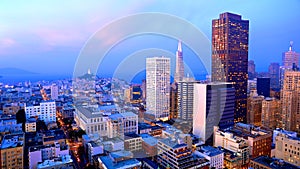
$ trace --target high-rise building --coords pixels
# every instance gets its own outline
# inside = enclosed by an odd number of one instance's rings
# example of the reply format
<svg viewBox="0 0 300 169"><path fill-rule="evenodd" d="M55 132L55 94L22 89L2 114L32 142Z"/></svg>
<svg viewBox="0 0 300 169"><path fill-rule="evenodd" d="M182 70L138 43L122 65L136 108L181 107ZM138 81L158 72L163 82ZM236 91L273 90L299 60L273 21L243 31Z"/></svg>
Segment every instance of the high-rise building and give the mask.
<svg viewBox="0 0 300 169"><path fill-rule="evenodd" d="M283 53L282 56L282 66L283 66L287 68L292 68L294 63L295 64L296 64L297 67L299 67L299 53L297 53L294 51L293 50L293 43L291 40L290 44L289 51Z"/></svg>
<svg viewBox="0 0 300 169"><path fill-rule="evenodd" d="M278 128L276 127L281 127L280 125L280 121L279 119L281 110L280 109L280 101L274 98L266 98L262 101L261 118L261 125L268 128L273 129Z"/></svg>
<svg viewBox="0 0 300 169"><path fill-rule="evenodd" d="M169 117L170 119L174 119L178 118L178 98L177 100L178 96L178 84L175 82L171 84L170 89L170 113Z"/></svg>
<svg viewBox="0 0 300 169"><path fill-rule="evenodd" d="M177 82L181 81L183 79L184 75L184 65L182 51L182 45L180 40L178 43L178 48L176 52L176 67L174 81Z"/></svg>
<svg viewBox="0 0 300 169"><path fill-rule="evenodd" d="M282 56L282 66L280 66L280 84L281 90L283 87L283 86L285 74L286 71L289 71L293 69L293 66L295 66L299 67L299 53L297 53L294 51L293 50L293 42L290 42L290 44L289 51L283 53Z"/></svg>
<svg viewBox="0 0 300 169"><path fill-rule="evenodd" d="M279 71L280 67L279 63L271 63L269 67L268 71L270 78L270 87L273 89L278 89L280 88L279 83Z"/></svg>
<svg viewBox="0 0 300 169"><path fill-rule="evenodd" d="M265 97L270 97L270 78L266 77L260 77L262 78L257 78L257 94L260 95L264 96Z"/></svg>
<svg viewBox="0 0 300 169"><path fill-rule="evenodd" d="M249 25L249 20L242 20L240 15L233 14L228 12L220 14L219 19L212 20L212 81L231 82L233 83L236 91L235 118L235 122L246 121L247 107L247 91L248 69L248 47Z"/></svg>
<svg viewBox="0 0 300 169"><path fill-rule="evenodd" d="M183 78L183 80L178 82L178 118L179 118L186 121L192 121L193 117L193 102L194 88L194 84L197 83L193 78Z"/></svg>
<svg viewBox="0 0 300 169"><path fill-rule="evenodd" d="M204 141L208 144L212 142L213 127L218 126L221 128L226 128L234 125L234 108L235 92L232 83L212 83L206 84L194 83L193 102L193 134L197 135Z"/></svg>
<svg viewBox="0 0 300 169"><path fill-rule="evenodd" d="M255 78L256 71L255 70L255 64L253 60L249 60L248 63L248 73L249 77L248 75L249 79L251 79Z"/></svg>
<svg viewBox="0 0 300 169"><path fill-rule="evenodd" d="M281 111L282 118L281 116L282 122L282 128L286 130L290 130L299 132L300 134L300 71L287 71L285 72L283 88L281 94L281 100L282 112Z"/></svg>
<svg viewBox="0 0 300 169"><path fill-rule="evenodd" d="M54 83L51 87L51 99L53 100L57 100L58 98L58 86L55 84Z"/></svg>
<svg viewBox="0 0 300 169"><path fill-rule="evenodd" d="M248 98L247 109L247 122L254 125L259 126L261 125L261 118L262 102L264 99L264 97L262 96L251 96Z"/></svg>
<svg viewBox="0 0 300 169"><path fill-rule="evenodd" d="M147 95L146 100L147 109L148 113L152 114L154 115L156 120L167 120L169 119L170 93L170 58L162 57L155 57L151 58L147 58L146 61L146 91Z"/></svg>

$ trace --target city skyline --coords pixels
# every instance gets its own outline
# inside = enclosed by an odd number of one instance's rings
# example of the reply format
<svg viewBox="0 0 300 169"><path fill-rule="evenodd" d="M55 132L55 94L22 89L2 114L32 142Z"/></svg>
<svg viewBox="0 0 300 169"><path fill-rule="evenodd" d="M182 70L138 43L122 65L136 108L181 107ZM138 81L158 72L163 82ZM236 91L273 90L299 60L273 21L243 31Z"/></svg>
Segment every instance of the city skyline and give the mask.
<svg viewBox="0 0 300 169"><path fill-rule="evenodd" d="M148 2L141 4L131 1L125 4L118 3L102 2L97 3L89 2L83 9L79 2L68 3L68 10L64 10L65 5L60 6L56 3L49 3L45 5L29 2L16 4L5 2L1 7L0 17L3 17L3 22L0 26L1 49L0 55L1 59L0 68L10 67L21 68L26 70L43 74L72 74L76 59L83 45L94 32L112 20L128 15L145 12L159 12L166 13L180 17L192 23L206 35L210 41L211 27L211 20L218 17L219 14L227 11L243 15L243 18L250 20L249 55L249 59L254 60L256 65L257 71L267 71L269 63L262 62L265 60L270 60L270 62L281 62L281 53L287 51L289 46L289 41L294 41L294 49L296 52L300 51L299 35L297 32L299 24L294 24L300 14L294 11L298 11L300 1L279 2L270 4L272 1L255 3L256 2L246 2L244 3L236 1L231 3L223 2L211 2L207 3L201 1L194 4L190 3L186 4L166 2ZM173 53L176 49L177 39L173 39L156 36L144 36L140 37L134 37L115 47L119 52L113 50L106 56L111 58L125 51L125 54L129 54L137 50L151 47L164 49ZM135 43L143 41L145 42L129 51ZM55 7L58 11L46 10L46 7ZM185 55L193 55L193 52L186 50ZM104 6L112 10L97 10ZM183 12L178 14L176 10L180 6ZM247 10L249 6L254 7L251 12ZM36 60L48 64L37 64ZM263 16L258 14L267 10ZM168 9L162 6L168 3ZM198 10L200 5L204 10ZM272 27L272 31L268 31L269 27ZM156 43L161 41L166 43ZM33 15L37 13L40 15ZM21 22L14 22L17 20Z"/></svg>

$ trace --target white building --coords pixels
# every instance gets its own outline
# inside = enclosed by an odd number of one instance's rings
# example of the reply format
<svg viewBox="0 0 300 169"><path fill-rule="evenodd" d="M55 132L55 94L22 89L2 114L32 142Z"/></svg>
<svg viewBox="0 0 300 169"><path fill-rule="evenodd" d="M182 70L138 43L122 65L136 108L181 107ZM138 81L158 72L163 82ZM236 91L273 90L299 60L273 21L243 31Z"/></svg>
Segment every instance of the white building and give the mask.
<svg viewBox="0 0 300 169"><path fill-rule="evenodd" d="M56 108L55 101L43 101L38 104L32 105L25 105L25 111L27 120L28 118L37 116L40 120L42 120L46 123L52 122L56 122Z"/></svg>
<svg viewBox="0 0 300 169"><path fill-rule="evenodd" d="M231 83L210 83L206 84L194 83L193 108L193 134L197 135L204 141L208 141L212 142L213 131L214 126L220 126L220 128L227 128L234 125L234 113L235 91Z"/></svg>
<svg viewBox="0 0 300 169"><path fill-rule="evenodd" d="M193 117L193 105L194 87L194 83L198 83L192 78L183 78L183 80L178 82L178 95L177 100L178 100L177 104L178 108L178 118L185 120L187 120L192 121Z"/></svg>
<svg viewBox="0 0 300 169"><path fill-rule="evenodd" d="M215 167L217 169L223 169L224 153L224 152L216 148L209 146L202 146L199 150L194 153L197 154L198 154L204 157L208 160L210 161L210 168Z"/></svg>
<svg viewBox="0 0 300 169"><path fill-rule="evenodd" d="M69 149L67 145L63 146L62 146L57 142L53 143L55 144L44 145L31 147L29 149L28 159L29 157L29 168L34 169L36 169L39 162L43 162L47 160L53 159L55 157L60 157L65 155L69 155Z"/></svg>
<svg viewBox="0 0 300 169"><path fill-rule="evenodd" d="M51 87L51 99L53 100L57 100L58 98L58 93L59 95L58 91L59 93L58 86L55 84L54 83Z"/></svg>
<svg viewBox="0 0 300 169"><path fill-rule="evenodd" d="M76 122L76 123L81 129L85 130L88 135L97 133L101 136L107 136L108 130L107 126L108 118L108 117L103 115L103 112L100 112L98 109L81 107L77 106L74 114L74 118Z"/></svg>
<svg viewBox="0 0 300 169"><path fill-rule="evenodd" d="M170 58L160 57L155 57L151 58L147 58L146 61L146 91L147 95L146 100L147 110L149 113L154 115L157 120L161 119L162 120L168 120L169 116L169 112L170 102L169 98L170 96Z"/></svg>

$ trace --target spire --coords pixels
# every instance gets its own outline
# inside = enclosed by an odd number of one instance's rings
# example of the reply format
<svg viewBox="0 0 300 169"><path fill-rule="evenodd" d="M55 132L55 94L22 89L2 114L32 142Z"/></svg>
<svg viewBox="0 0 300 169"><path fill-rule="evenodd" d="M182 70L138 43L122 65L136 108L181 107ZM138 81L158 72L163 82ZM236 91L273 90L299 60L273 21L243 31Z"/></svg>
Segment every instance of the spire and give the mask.
<svg viewBox="0 0 300 169"><path fill-rule="evenodd" d="M178 43L178 47L177 51L178 51L182 52L182 48L181 41L180 39Z"/></svg>
<svg viewBox="0 0 300 169"><path fill-rule="evenodd" d="M290 44L289 51L292 51L293 41L290 41Z"/></svg>

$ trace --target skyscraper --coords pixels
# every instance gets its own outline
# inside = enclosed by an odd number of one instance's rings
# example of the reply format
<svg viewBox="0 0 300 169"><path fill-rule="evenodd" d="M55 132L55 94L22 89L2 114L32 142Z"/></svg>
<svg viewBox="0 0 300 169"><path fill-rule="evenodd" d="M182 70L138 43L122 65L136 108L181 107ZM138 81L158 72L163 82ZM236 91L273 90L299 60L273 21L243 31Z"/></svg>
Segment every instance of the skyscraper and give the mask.
<svg viewBox="0 0 300 169"><path fill-rule="evenodd" d="M194 83L193 102L193 134L197 135L207 143L212 143L212 139L213 129L214 126L218 126L221 128L227 128L233 126L234 122L235 92L233 85L230 83L212 83L206 84Z"/></svg>
<svg viewBox="0 0 300 169"><path fill-rule="evenodd" d="M279 123L280 107L280 101L274 98L267 98L262 101L261 119L261 125L268 128L272 129L276 129L277 127L281 127Z"/></svg>
<svg viewBox="0 0 300 169"><path fill-rule="evenodd" d="M235 113L235 122L246 121L247 107L247 91L248 69L248 47L249 25L249 20L242 20L240 15L233 14L228 12L220 14L219 19L212 20L212 81L231 82L234 84L236 94Z"/></svg>
<svg viewBox="0 0 300 169"><path fill-rule="evenodd" d="M146 100L147 112L154 115L156 120L167 120L169 119L170 95L170 58L162 57L155 57L151 58L147 58L146 61L146 94L147 92Z"/></svg>
<svg viewBox="0 0 300 169"><path fill-rule="evenodd" d="M194 84L197 83L193 78L183 78L183 80L178 82L178 118L188 121L192 121L193 117L193 98L194 88Z"/></svg>
<svg viewBox="0 0 300 169"><path fill-rule="evenodd" d="M294 65L298 67L299 67L299 53L297 53L294 51L293 50L293 43L291 40L290 44L289 51L283 53L282 56L282 66L280 66L280 87L282 90L284 81L285 73L287 71L292 70L293 66Z"/></svg>
<svg viewBox="0 0 300 169"><path fill-rule="evenodd" d="M270 82L270 86L272 89L276 89L280 88L279 83L279 63L271 63L269 67L269 68L268 72L269 70Z"/></svg>
<svg viewBox="0 0 300 169"><path fill-rule="evenodd" d="M182 45L180 40L178 43L178 48L176 52L176 67L174 81L177 82L181 81L183 79L184 75L184 65L183 60L182 49Z"/></svg>
<svg viewBox="0 0 300 169"><path fill-rule="evenodd" d="M285 72L283 88L281 94L281 100L282 112L281 111L282 118L281 116L282 122L282 128L286 130L291 130L300 133L300 71L287 71Z"/></svg>
<svg viewBox="0 0 300 169"><path fill-rule="evenodd" d="M255 72L256 74L255 68L255 64L253 60L249 60L248 65L248 69L249 79L251 79L255 78Z"/></svg>
<svg viewBox="0 0 300 169"><path fill-rule="evenodd" d="M257 94L260 95L264 96L265 97L270 97L270 78L266 77L260 77L262 78L257 78Z"/></svg>
<svg viewBox="0 0 300 169"><path fill-rule="evenodd" d="M298 68L299 66L299 53L297 53L294 51L293 50L293 43L291 40L290 44L289 51L283 53L282 56L282 65L287 68L291 68L293 67L293 63L295 63Z"/></svg>

